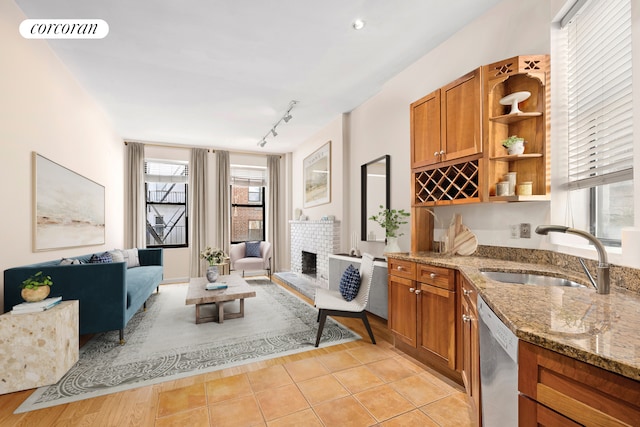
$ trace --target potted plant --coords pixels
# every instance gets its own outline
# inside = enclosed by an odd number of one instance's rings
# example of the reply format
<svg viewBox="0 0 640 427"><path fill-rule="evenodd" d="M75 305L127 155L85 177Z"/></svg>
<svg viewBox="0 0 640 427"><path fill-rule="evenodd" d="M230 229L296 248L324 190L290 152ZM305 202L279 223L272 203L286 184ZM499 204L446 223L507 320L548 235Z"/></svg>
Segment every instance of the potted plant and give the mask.
<svg viewBox="0 0 640 427"><path fill-rule="evenodd" d="M224 264L224 259L226 258L226 254L221 249L217 248L212 248L208 246L200 252L200 257L208 262L209 266L206 273L207 280L210 282L215 282L219 276L218 265Z"/></svg>
<svg viewBox="0 0 640 427"><path fill-rule="evenodd" d="M21 295L24 300L28 302L35 302L43 300L49 295L51 286L53 286L53 281L51 276L45 275L40 271L21 282L20 288L22 288Z"/></svg>
<svg viewBox="0 0 640 427"><path fill-rule="evenodd" d="M405 233L398 233L400 226L409 222L405 219L411 215L403 209L398 210L392 209L387 209L380 205L381 211L377 214L370 217L369 219L378 223L381 227L385 229L386 242L387 244L385 247L384 252L400 252L400 249L397 243L397 238L403 235Z"/></svg>
<svg viewBox="0 0 640 427"><path fill-rule="evenodd" d="M524 138L518 137L517 135L513 135L502 141L502 146L507 148L509 156L510 155L524 154L524 145L525 141Z"/></svg>

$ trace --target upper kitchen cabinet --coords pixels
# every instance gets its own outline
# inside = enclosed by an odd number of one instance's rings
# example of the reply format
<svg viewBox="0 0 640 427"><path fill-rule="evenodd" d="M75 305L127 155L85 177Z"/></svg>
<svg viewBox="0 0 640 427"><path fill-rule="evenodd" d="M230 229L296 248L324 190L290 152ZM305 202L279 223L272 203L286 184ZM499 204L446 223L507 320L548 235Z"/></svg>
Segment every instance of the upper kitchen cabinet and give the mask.
<svg viewBox="0 0 640 427"><path fill-rule="evenodd" d="M430 165L438 162L440 158L441 144L441 131L440 88L411 104L410 111L411 133L411 158L412 168Z"/></svg>
<svg viewBox="0 0 640 427"><path fill-rule="evenodd" d="M484 66L484 129L485 151L488 166L486 187L481 190L489 196L489 201L511 201L544 200L548 199L550 184L550 154L549 140L550 126L549 55L530 55L515 57ZM525 139L524 154L508 154L507 149L502 146L502 141L513 135ZM497 190L497 183L507 181L506 173L515 172L516 184L507 194Z"/></svg>
<svg viewBox="0 0 640 427"><path fill-rule="evenodd" d="M441 161L453 160L472 155L482 152L481 116L481 67L471 72L451 83L441 89L441 122L442 148L440 152Z"/></svg>
<svg viewBox="0 0 640 427"><path fill-rule="evenodd" d="M420 168L454 160L482 152L481 115L481 91L482 83L480 67L441 88L412 103L410 107L411 119L411 160L413 169Z"/></svg>
<svg viewBox="0 0 640 427"><path fill-rule="evenodd" d="M411 104L411 148L413 181L415 186L413 206L431 206L444 204L476 202L480 201L480 166L482 154L482 69L478 68Z"/></svg>

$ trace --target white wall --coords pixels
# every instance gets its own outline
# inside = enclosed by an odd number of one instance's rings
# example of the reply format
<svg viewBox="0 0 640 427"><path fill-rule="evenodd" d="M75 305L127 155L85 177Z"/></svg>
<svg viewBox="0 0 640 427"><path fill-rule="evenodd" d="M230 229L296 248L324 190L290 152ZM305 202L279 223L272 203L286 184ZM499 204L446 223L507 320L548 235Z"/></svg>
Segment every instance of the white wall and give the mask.
<svg viewBox="0 0 640 427"><path fill-rule="evenodd" d="M341 240L340 244L342 252L348 250L348 224L349 219L346 213L350 205L349 188L348 183L355 181L359 183L359 168L356 172L345 170L346 159L345 152L348 156L348 144L343 137L343 128L348 125L343 122L348 119L341 116L331 122L323 129L304 142L299 149L292 153L292 159L291 206L292 210L290 214L293 219L295 209L301 209L303 213L310 220L320 220L323 216L334 215L337 220L341 221ZM331 199L329 203L309 208L304 208L304 200L303 163L305 158L328 142L331 141ZM355 194L360 195L359 189Z"/></svg>
<svg viewBox="0 0 640 427"><path fill-rule="evenodd" d="M43 40L25 40L19 35L18 26L25 17L13 1L1 1L0 6L0 50L2 58L2 76L0 84L0 157L2 164L0 179L3 184L2 206L0 212L2 228L0 235L0 270L25 264L122 247L124 239L123 232L124 144L115 132L103 111L87 94ZM31 155L33 151L104 186L105 190L106 243L102 245L40 252L32 252L32 182ZM3 277L2 282L0 296L4 293Z"/></svg>

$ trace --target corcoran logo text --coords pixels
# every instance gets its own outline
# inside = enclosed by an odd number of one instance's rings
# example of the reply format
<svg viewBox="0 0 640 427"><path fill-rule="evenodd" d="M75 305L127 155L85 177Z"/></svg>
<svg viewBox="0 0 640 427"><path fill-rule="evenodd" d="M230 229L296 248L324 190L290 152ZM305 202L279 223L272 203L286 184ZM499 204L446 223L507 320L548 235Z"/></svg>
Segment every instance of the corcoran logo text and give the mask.
<svg viewBox="0 0 640 427"><path fill-rule="evenodd" d="M109 29L107 22L101 19L26 19L20 25L19 30L22 37L30 39L101 39L107 36Z"/></svg>

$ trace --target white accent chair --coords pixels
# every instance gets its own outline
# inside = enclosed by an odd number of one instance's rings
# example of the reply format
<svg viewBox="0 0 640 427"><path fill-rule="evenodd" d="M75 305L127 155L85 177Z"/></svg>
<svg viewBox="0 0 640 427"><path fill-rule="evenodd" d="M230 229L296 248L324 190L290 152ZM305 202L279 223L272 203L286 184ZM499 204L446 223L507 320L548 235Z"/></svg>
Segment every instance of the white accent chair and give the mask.
<svg viewBox="0 0 640 427"><path fill-rule="evenodd" d="M366 328L372 343L376 345L376 342L367 317L365 309L368 301L372 280L374 263L374 259L371 254L365 253L362 256L362 260L360 268L360 275L361 281L357 296L352 301L346 301L343 297L339 290L335 290L320 288L316 290L314 306L319 309L318 316L319 325L315 347L318 347L327 316L361 318Z"/></svg>
<svg viewBox="0 0 640 427"><path fill-rule="evenodd" d="M245 275L245 271L266 270L271 280L271 262L272 246L270 242L261 241L260 244L260 257L245 257L245 242L231 245L229 254L230 260L230 266L231 270L241 270L243 278Z"/></svg>

